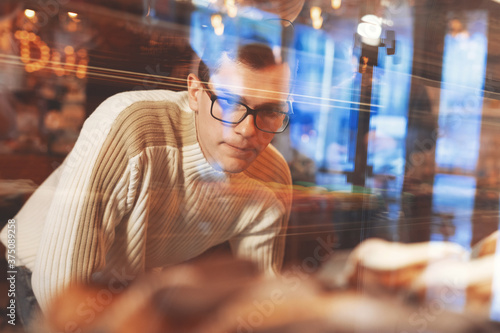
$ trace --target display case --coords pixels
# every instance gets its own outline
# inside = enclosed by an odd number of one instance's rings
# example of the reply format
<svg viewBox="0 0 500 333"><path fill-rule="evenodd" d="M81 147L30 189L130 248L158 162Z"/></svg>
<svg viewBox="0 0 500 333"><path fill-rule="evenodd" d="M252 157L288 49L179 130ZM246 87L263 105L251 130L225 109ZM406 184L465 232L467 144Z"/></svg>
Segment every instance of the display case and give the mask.
<svg viewBox="0 0 500 333"><path fill-rule="evenodd" d="M341 304L326 303L316 288L337 292L344 298L346 290L358 292L351 315L365 304L391 312L404 304L397 322L388 320L379 332L459 332L457 327L447 323L464 320L464 331L498 331L500 318L500 256L496 244L500 220L500 136L497 131L500 125L500 2L495 0L472 1L444 0L325 0L304 2L277 38L291 63L295 64L290 93L294 110L286 131L274 137L272 143L286 160L291 174L293 197L286 231L283 270L303 285L305 303L342 308ZM230 20L251 8L277 13L271 1L174 0L52 1L25 0L0 2L0 226L5 226L42 182L59 167L75 144L83 124L103 101L119 92L162 89L178 91L187 90L187 77L198 65L200 44L217 42L217 36L231 33ZM481 297L471 296L469 285L459 286L461 295L432 307L440 289L412 289L399 282L401 271L394 268L399 254L411 268L412 283L423 283L425 271L443 277L445 273L427 267L436 252L437 258L460 257L461 266L448 266L458 274L483 269L488 278L481 280ZM322 322L321 328L311 326L311 332L333 332L336 326L326 320L330 314L320 311L321 315L301 318L292 332L305 332L306 322ZM254 326L247 321L227 324L230 331L265 331L266 324ZM348 327L334 320L345 332L368 332L377 319L367 316L372 326ZM214 253L228 252L225 245L209 252L199 260L213 260ZM264 304L266 287L255 287L259 304ZM287 286L291 300L300 303L301 296ZM432 244L452 244L460 249L436 249ZM307 312L303 307L281 309L282 313ZM407 263L427 252L417 268ZM210 290L211 276L196 288ZM380 303L362 303L374 295L384 300ZM2 308L9 302L2 288L0 298ZM222 305L223 299L214 296L208 303ZM375 269L373 261L381 265L385 275ZM423 307L430 313L412 316ZM276 331L294 325L291 319ZM234 290L248 286L239 280ZM265 324L275 316L260 316ZM297 10L290 4L281 13ZM488 256L491 260L482 264L477 261ZM2 327L12 328L1 317ZM249 304L255 298L243 296ZM226 296L228 291L221 287L219 291ZM477 312L480 320L471 319Z"/></svg>

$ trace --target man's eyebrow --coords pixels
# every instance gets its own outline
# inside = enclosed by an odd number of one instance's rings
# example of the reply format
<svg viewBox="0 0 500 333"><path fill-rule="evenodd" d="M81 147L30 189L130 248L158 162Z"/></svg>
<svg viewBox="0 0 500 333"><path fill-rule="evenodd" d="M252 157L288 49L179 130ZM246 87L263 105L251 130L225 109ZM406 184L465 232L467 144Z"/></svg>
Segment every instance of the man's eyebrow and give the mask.
<svg viewBox="0 0 500 333"><path fill-rule="evenodd" d="M215 89L216 93L221 94L228 97L234 98L240 100L238 101L246 102L246 99L239 95L235 93L228 89L224 88Z"/></svg>
<svg viewBox="0 0 500 333"><path fill-rule="evenodd" d="M273 108L280 109L278 108L283 107L288 103L285 101L280 101L282 102L276 101L278 102L269 102L265 103L255 106L254 110L262 110L268 108ZM275 110L278 111L280 110Z"/></svg>
<svg viewBox="0 0 500 333"><path fill-rule="evenodd" d="M245 97L233 92L227 88L221 87L222 88L217 88L215 91L218 97L226 97L237 99L239 103L240 102L244 104L248 105L248 101ZM288 95L288 99L286 100L277 100L274 102L266 102L255 106L254 109L257 109L268 106L282 106L286 104L289 100L290 99L290 95ZM219 94L222 94L222 96L219 96Z"/></svg>

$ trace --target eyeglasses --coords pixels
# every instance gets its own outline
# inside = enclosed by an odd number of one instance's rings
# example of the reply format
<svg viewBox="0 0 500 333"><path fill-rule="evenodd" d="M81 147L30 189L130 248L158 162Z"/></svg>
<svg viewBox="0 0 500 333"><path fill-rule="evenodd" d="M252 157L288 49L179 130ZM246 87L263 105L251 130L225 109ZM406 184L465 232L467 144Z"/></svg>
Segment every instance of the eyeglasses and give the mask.
<svg viewBox="0 0 500 333"><path fill-rule="evenodd" d="M290 117L293 113L292 102L289 100L278 105L271 105L260 107L254 110L245 104L240 102L238 97L223 97L215 95L205 83L202 83L206 91L212 102L211 107L211 113L212 117L226 124L240 124L249 114L254 116L254 123L257 129L269 133L282 133L287 127L289 123Z"/></svg>

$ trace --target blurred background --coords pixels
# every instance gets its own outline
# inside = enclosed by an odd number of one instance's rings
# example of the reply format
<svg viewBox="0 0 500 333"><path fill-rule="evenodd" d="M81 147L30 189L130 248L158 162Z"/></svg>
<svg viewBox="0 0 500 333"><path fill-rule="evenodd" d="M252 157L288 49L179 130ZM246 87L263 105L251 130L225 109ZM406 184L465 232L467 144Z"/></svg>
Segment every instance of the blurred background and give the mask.
<svg viewBox="0 0 500 333"><path fill-rule="evenodd" d="M332 249L349 249L368 237L375 236L394 241L411 242L431 240L450 240L467 248L499 228L500 175L500 2L492 0L312 0L307 1L287 34L287 44L299 66L293 83L294 115L286 132L276 136L273 143L289 163L294 184L294 200L287 241L286 265L309 258L319 242ZM103 100L117 92L147 89L185 90L187 76L196 57L192 49L196 28L214 29L213 36L224 34L224 19L236 15L239 7L231 0L90 0L16 1L2 0L0 6L0 214L2 226L15 215L29 195L62 161L74 144L84 121Z"/></svg>

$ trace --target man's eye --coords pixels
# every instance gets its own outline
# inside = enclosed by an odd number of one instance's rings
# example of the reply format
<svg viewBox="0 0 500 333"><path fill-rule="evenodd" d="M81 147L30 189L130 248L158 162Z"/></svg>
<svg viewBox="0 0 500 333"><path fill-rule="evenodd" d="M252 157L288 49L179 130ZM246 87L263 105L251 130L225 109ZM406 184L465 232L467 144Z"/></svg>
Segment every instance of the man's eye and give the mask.
<svg viewBox="0 0 500 333"><path fill-rule="evenodd" d="M275 108L267 108L259 110L259 112L263 115L271 117L273 116L277 117L284 113L288 113L289 111L288 105L286 103L285 105L279 106L278 106Z"/></svg>
<svg viewBox="0 0 500 333"><path fill-rule="evenodd" d="M283 114L279 112L276 112L269 110L262 112L262 116L268 118L278 118L283 116Z"/></svg>
<svg viewBox="0 0 500 333"><path fill-rule="evenodd" d="M236 99L230 99L222 98L218 98L218 100L217 100L221 108L225 111L230 111L236 109L237 109L241 106Z"/></svg>
<svg viewBox="0 0 500 333"><path fill-rule="evenodd" d="M272 110L268 109L261 109L263 110L259 110L259 113L263 116L272 116L276 114L277 113Z"/></svg>

